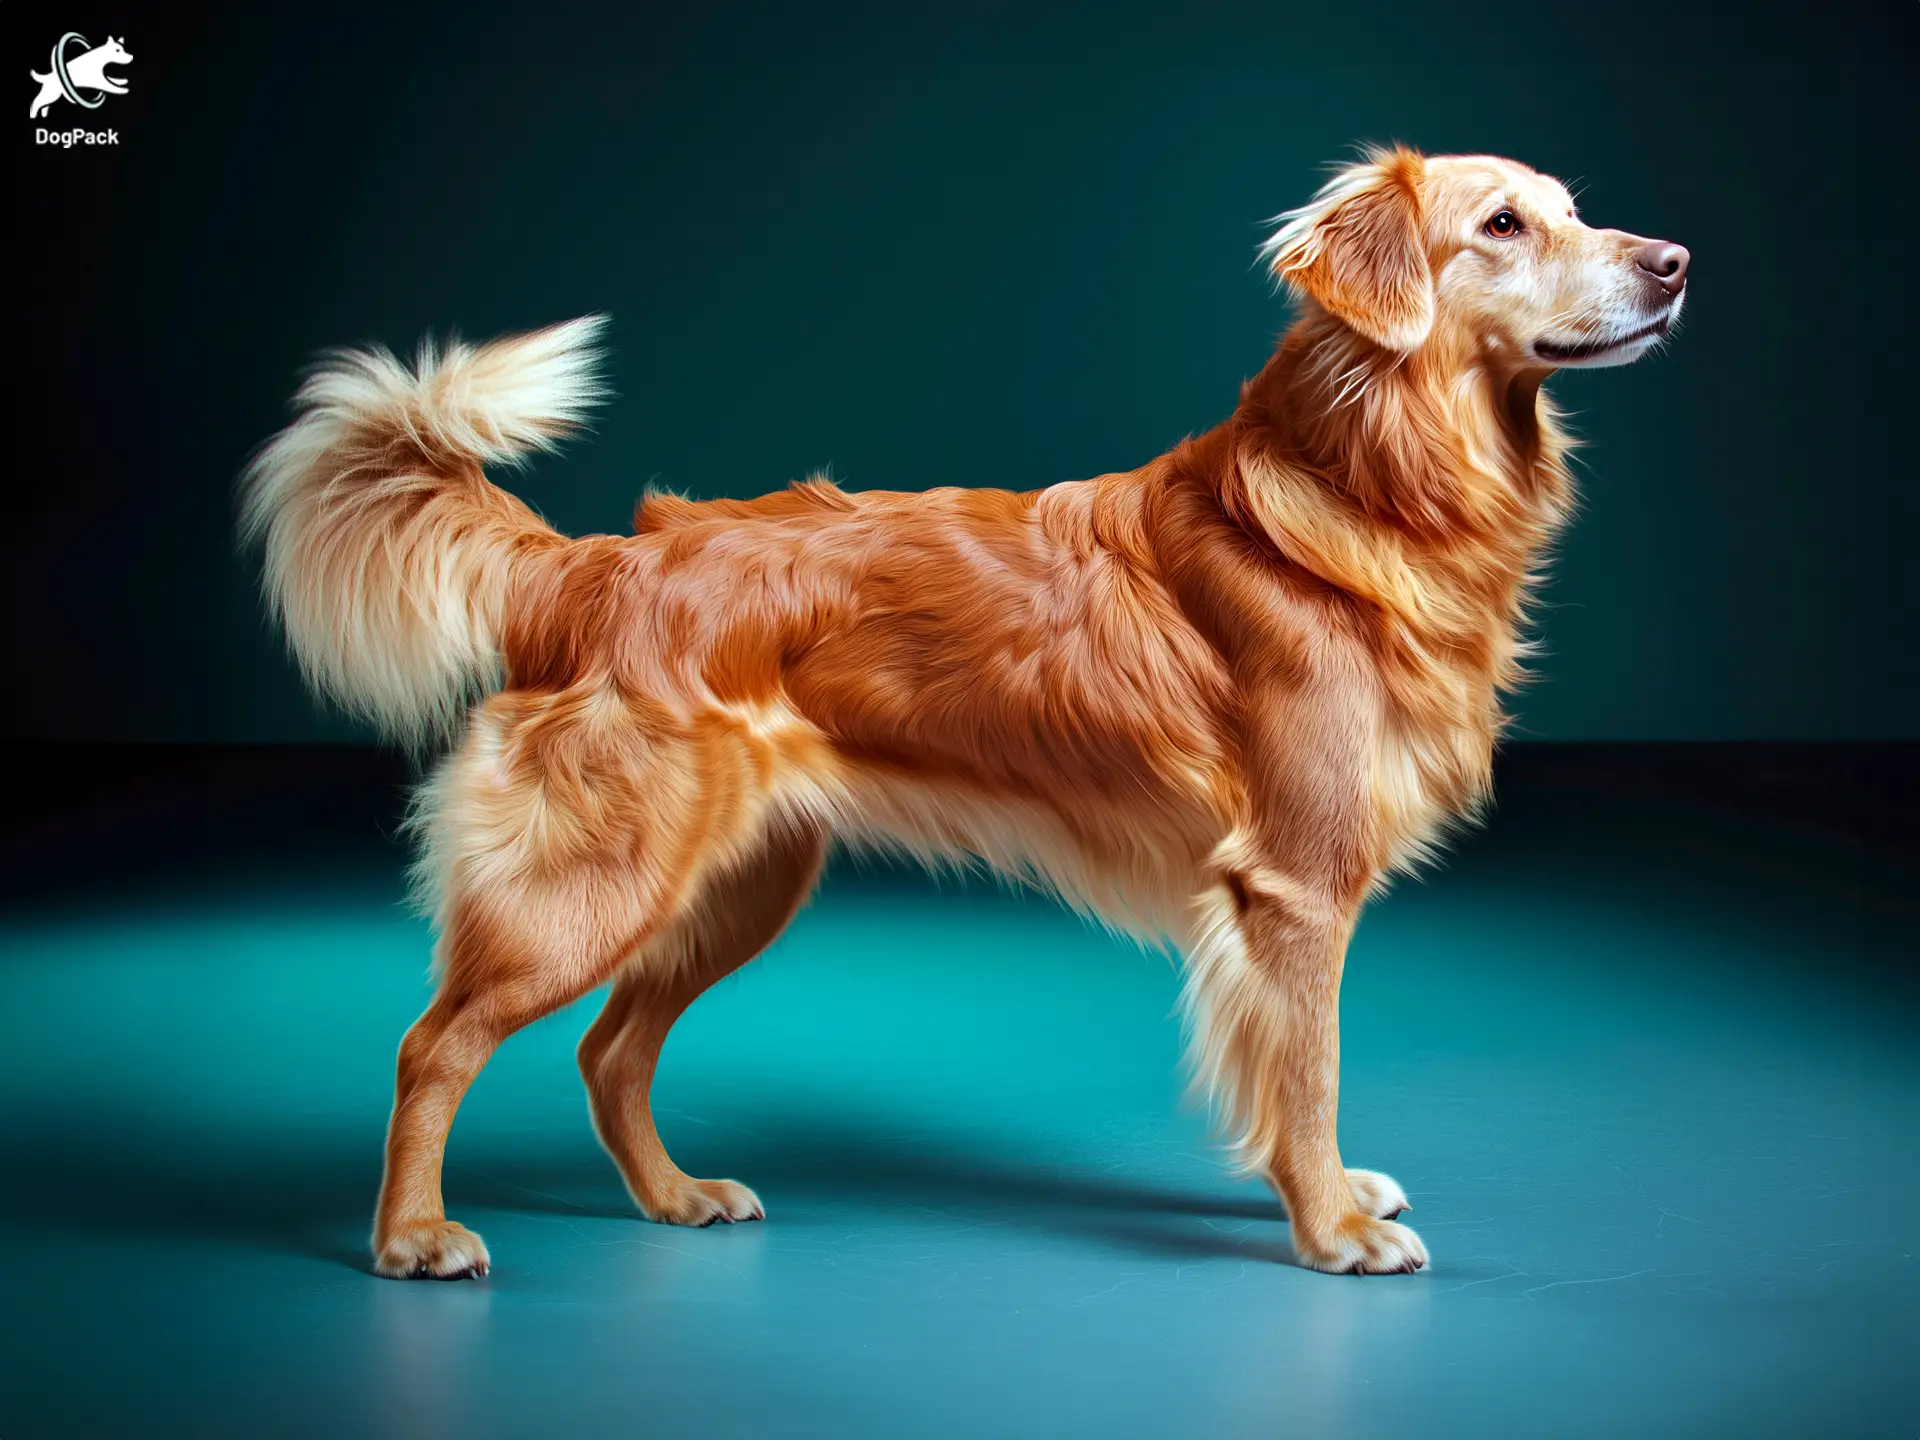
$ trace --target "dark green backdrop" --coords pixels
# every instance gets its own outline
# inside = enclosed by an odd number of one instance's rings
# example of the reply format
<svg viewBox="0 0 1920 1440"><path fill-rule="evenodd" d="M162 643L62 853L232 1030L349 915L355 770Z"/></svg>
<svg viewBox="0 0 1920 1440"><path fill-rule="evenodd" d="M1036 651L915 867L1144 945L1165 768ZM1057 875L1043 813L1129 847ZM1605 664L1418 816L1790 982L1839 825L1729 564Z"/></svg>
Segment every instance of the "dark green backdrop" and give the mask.
<svg viewBox="0 0 1920 1440"><path fill-rule="evenodd" d="M16 28L22 63L74 25L125 35L135 94L90 118L122 133L113 152L29 151L21 219L32 262L21 297L31 450L7 571L13 725L27 734L109 739L272 740L354 735L313 710L258 616L251 563L231 552L231 477L280 418L298 366L317 346L455 327L475 336L604 309L613 315L615 404L591 441L511 482L563 529L620 530L649 481L698 494L751 494L823 466L850 487L1033 486L1136 464L1224 415L1286 319L1252 260L1262 217L1302 200L1356 140L1508 153L1578 183L1589 219L1685 242L1695 255L1688 323L1669 352L1630 370L1564 376L1557 384L1586 438L1583 515L1565 543L1544 613L1545 677L1521 702L1522 736L1557 739L1920 737L1920 667L1908 557L1920 512L1904 437L1911 302L1912 5L1799 12L1459 10L1395 3L1344 16L1098 7L1067 14L861 15L813 8L595 12L485 4L328 15L106 8Z"/></svg>

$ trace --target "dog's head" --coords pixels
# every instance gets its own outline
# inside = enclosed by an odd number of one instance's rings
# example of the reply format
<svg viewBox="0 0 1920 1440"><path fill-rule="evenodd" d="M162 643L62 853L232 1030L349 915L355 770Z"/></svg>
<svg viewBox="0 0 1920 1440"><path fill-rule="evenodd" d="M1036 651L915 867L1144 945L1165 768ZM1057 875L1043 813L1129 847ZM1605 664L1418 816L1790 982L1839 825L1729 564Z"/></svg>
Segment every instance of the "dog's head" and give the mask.
<svg viewBox="0 0 1920 1440"><path fill-rule="evenodd" d="M109 36L105 44L99 47L92 53L98 56L102 65L130 63L133 58L118 38Z"/></svg>
<svg viewBox="0 0 1920 1440"><path fill-rule="evenodd" d="M1331 180L1308 205L1289 213L1261 250L1276 277L1354 332L1389 351L1410 352L1438 343L1509 371L1626 364L1639 357L1669 332L1682 308L1689 256L1683 246L1585 225L1564 185L1512 161L1489 157L1424 157L1406 150L1375 151Z"/></svg>

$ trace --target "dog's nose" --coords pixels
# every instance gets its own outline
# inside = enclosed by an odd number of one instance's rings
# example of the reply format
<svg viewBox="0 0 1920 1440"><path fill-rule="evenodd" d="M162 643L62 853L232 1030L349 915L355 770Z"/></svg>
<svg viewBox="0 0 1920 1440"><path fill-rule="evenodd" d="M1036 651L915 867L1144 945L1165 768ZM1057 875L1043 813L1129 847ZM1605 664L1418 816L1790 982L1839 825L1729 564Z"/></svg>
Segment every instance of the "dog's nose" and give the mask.
<svg viewBox="0 0 1920 1440"><path fill-rule="evenodd" d="M1677 244L1661 241L1648 241L1641 245L1635 254L1636 267L1653 279L1670 295L1677 295L1684 288L1690 255L1687 249Z"/></svg>

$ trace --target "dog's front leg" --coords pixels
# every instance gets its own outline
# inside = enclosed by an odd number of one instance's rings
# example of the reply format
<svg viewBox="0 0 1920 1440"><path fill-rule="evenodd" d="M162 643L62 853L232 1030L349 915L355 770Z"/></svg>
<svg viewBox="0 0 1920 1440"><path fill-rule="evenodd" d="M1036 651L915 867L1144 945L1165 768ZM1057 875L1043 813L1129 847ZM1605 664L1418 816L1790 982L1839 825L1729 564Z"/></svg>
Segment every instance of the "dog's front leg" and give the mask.
<svg viewBox="0 0 1920 1440"><path fill-rule="evenodd" d="M1297 1257L1311 1268L1340 1273L1390 1273L1415 1271L1427 1263L1426 1251L1414 1231L1387 1218L1407 1207L1403 1192L1383 1174L1344 1169L1337 1144L1339 1069L1338 1001L1346 946L1358 904L1343 902L1322 886L1272 866L1249 861L1224 867L1218 888L1202 898L1206 921L1188 962L1203 1078L1213 1087L1239 1130L1239 1147L1245 1167L1267 1175L1286 1203Z"/></svg>

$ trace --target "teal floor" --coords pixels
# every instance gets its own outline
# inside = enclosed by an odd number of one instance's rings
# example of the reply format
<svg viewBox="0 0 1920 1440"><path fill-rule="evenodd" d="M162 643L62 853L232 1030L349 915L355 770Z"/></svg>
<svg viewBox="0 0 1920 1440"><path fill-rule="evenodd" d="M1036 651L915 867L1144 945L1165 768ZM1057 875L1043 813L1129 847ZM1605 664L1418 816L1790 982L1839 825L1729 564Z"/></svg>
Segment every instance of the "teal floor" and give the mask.
<svg viewBox="0 0 1920 1440"><path fill-rule="evenodd" d="M1418 1277L1339 1279L1297 1269L1273 1198L1223 1172L1202 1115L1181 1103L1173 969L1031 899L844 868L771 955L706 999L673 1035L656 1093L665 1139L686 1169L755 1185L767 1222L687 1232L639 1221L592 1135L570 1052L598 997L513 1039L469 1095L448 1152L448 1209L489 1241L492 1277L459 1285L375 1280L363 1253L397 1038L425 1001L426 929L398 908L397 858L18 907L0 931L0 1436L620 1436L1912 1435L1920 1431L1920 1259L1912 1219L1920 1097L1913 870L1821 836L1593 796L1513 808L1426 883L1403 885L1366 918L1347 971L1342 1139L1347 1160L1399 1178L1434 1264Z"/></svg>

